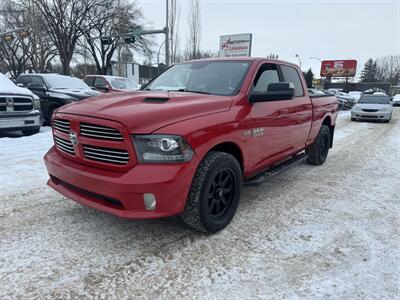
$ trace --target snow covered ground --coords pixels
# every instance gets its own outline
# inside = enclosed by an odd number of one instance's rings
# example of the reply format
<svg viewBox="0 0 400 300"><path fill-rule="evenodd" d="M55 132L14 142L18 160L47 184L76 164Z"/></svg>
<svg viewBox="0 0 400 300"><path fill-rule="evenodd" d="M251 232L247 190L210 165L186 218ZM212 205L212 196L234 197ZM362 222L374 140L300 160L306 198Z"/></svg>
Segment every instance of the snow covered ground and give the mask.
<svg viewBox="0 0 400 300"><path fill-rule="evenodd" d="M351 122L349 112L340 112L334 145L325 164L317 167L302 163L256 187L244 187L238 212L229 227L216 235L203 235L181 226L173 219L145 221L123 220L79 205L61 196L46 186L47 176L42 158L52 143L51 133L48 127L32 137L20 137L16 134L0 137L0 299L57 298L99 298L103 299L140 298L180 298L241 299L245 298L292 299L306 298L335 299L396 299L400 293L400 110L396 109L391 124Z"/></svg>

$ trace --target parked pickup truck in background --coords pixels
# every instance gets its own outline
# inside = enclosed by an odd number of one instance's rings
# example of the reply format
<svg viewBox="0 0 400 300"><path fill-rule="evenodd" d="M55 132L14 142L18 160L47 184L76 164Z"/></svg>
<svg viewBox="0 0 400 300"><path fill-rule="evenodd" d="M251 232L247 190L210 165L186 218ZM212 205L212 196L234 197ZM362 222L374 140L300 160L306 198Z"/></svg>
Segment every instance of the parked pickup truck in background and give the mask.
<svg viewBox="0 0 400 300"><path fill-rule="evenodd" d="M50 122L54 110L66 104L72 103L92 96L100 95L100 92L92 90L88 85L78 78L56 74L42 74L34 73L32 74L21 74L17 79L17 84L27 88L40 98L41 107L44 119L46 122Z"/></svg>
<svg viewBox="0 0 400 300"><path fill-rule="evenodd" d="M180 215L184 222L195 229L205 232L215 232L221 230L230 222L238 207L242 183L258 179L261 174L272 174L277 170L281 170L304 157L310 164L319 165L325 161L332 145L338 106L336 97L328 95L309 97L302 73L297 66L282 61L259 58L219 58L194 61L175 65L160 75L140 91L101 96L64 106L56 111L52 121L55 146L45 155L45 163L50 176L49 185L62 194L82 204L125 218L157 218Z"/></svg>
<svg viewBox="0 0 400 300"><path fill-rule="evenodd" d="M114 76L98 75L88 75L84 80L87 85L94 89L104 93L117 92L134 91L140 89L140 85L133 81L127 78Z"/></svg>
<svg viewBox="0 0 400 300"><path fill-rule="evenodd" d="M39 132L42 124L42 115L41 115L39 98L27 89L18 87L9 79L4 75L0 73L0 132L9 131L22 131L23 135L31 135Z"/></svg>

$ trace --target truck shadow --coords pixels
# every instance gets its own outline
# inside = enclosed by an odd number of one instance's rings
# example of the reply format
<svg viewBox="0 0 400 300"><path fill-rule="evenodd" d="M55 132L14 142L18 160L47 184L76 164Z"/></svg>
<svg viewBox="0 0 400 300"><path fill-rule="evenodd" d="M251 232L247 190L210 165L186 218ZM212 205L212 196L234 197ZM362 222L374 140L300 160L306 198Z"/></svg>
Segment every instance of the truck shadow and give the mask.
<svg viewBox="0 0 400 300"><path fill-rule="evenodd" d="M18 131L14 131L16 132L0 132L0 138L5 138L3 137L10 138L14 138L23 137L22 132Z"/></svg>

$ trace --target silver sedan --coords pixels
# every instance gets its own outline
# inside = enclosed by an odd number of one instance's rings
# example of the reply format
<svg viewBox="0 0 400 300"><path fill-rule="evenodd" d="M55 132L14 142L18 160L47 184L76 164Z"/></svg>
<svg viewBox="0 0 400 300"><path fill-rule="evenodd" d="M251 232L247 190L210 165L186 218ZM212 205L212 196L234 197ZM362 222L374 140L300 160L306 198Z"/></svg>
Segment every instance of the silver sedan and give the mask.
<svg viewBox="0 0 400 300"><path fill-rule="evenodd" d="M363 95L357 103L351 110L351 121L362 120L381 120L386 122L390 122L392 114L393 108L390 102L390 98L386 95Z"/></svg>

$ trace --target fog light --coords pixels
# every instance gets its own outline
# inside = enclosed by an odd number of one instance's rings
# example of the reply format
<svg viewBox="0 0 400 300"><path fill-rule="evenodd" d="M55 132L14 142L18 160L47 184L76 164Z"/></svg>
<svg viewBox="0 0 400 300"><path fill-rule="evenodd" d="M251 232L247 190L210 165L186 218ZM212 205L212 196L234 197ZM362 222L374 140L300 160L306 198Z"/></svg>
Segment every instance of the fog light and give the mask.
<svg viewBox="0 0 400 300"><path fill-rule="evenodd" d="M156 206L156 198L154 194L150 193L146 193L143 195L145 208L148 210L155 210Z"/></svg>

